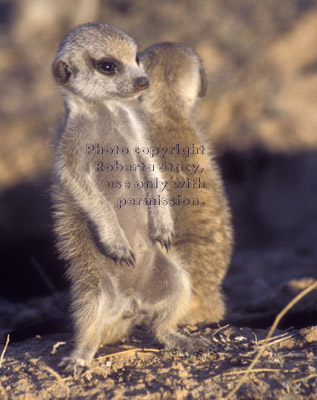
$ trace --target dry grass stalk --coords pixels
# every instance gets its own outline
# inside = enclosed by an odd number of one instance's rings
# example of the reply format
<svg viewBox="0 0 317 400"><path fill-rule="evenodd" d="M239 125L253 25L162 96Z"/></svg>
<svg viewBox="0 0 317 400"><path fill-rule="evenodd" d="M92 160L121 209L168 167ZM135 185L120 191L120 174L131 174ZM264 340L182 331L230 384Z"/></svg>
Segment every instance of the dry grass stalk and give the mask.
<svg viewBox="0 0 317 400"><path fill-rule="evenodd" d="M286 370L266 368L261 368L257 369L251 369L253 370L249 372L252 373L270 372L283 372L287 373L292 372L296 372L293 370ZM233 375L245 374L247 372L244 370L239 370L237 371L232 371L219 374L213 377L214 378Z"/></svg>
<svg viewBox="0 0 317 400"><path fill-rule="evenodd" d="M228 326L229 328L229 324L226 325L221 327L220 327L214 332L212 334L212 338L214 336L220 331L227 328Z"/></svg>
<svg viewBox="0 0 317 400"><path fill-rule="evenodd" d="M257 342L256 341L255 347L254 349L248 352L243 354L244 357L253 355L253 354L257 353L258 349L262 347L263 346L267 347L281 342L289 339L295 336L296 334L297 333L289 334L286 332L282 334L269 339L269 342L265 343L266 338Z"/></svg>
<svg viewBox="0 0 317 400"><path fill-rule="evenodd" d="M312 291L312 290L317 289L317 282L315 282L301 292L279 313L275 319L273 324L268 333L266 338L264 340L263 344L260 348L257 354L250 365L247 369L242 377L239 381L235 388L223 399L226 400L230 399L240 388L246 380L248 376L259 359L262 355L273 333L280 321L289 310L300 300L306 295Z"/></svg>
<svg viewBox="0 0 317 400"><path fill-rule="evenodd" d="M294 334L289 334L288 332L284 332L283 334L275 336L269 339L270 341L269 343L265 343L267 339L260 340L256 343L261 346L263 344L269 345L280 342L281 341L286 340L296 335Z"/></svg>
<svg viewBox="0 0 317 400"><path fill-rule="evenodd" d="M128 355L127 354L131 353L144 352L142 353L151 352L159 352L162 350L153 348L146 349L133 348L125 350L124 350L101 356L98 357L98 361L100 360L104 360L114 356Z"/></svg>
<svg viewBox="0 0 317 400"><path fill-rule="evenodd" d="M304 377L295 379L291 381L291 383L295 383L303 381L306 381L310 379L315 378L317 377L317 374L315 373Z"/></svg>
<svg viewBox="0 0 317 400"><path fill-rule="evenodd" d="M6 352L10 339L10 335L8 333L7 337L4 349L3 349L0 359L0 368L2 365L3 361L5 352Z"/></svg>
<svg viewBox="0 0 317 400"><path fill-rule="evenodd" d="M295 334L289 334L289 335L282 337L274 337L270 339L269 343L267 343L264 341L263 340L263 344L258 347L261 347L266 346L264 347L270 346L275 344L289 339L295 336Z"/></svg>

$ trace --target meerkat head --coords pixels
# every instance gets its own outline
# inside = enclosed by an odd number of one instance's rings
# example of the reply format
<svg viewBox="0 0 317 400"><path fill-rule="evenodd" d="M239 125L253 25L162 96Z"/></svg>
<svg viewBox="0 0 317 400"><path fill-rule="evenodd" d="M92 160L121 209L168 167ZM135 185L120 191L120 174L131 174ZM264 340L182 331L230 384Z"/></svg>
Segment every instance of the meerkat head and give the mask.
<svg viewBox="0 0 317 400"><path fill-rule="evenodd" d="M139 62L137 55L137 47L132 38L114 27L104 24L85 24L77 27L69 33L61 43L52 66L52 74L66 96L71 93L91 101L100 101L118 99L122 100L135 98L149 86L149 80Z"/></svg>
<svg viewBox="0 0 317 400"><path fill-rule="evenodd" d="M191 111L198 97L205 96L207 89L207 79L198 56L191 48L179 43L164 42L153 45L149 47L139 54L140 63L144 68L151 82L151 87L142 95L140 99L144 108L151 112L159 111L169 108L173 112L177 111L182 113Z"/></svg>

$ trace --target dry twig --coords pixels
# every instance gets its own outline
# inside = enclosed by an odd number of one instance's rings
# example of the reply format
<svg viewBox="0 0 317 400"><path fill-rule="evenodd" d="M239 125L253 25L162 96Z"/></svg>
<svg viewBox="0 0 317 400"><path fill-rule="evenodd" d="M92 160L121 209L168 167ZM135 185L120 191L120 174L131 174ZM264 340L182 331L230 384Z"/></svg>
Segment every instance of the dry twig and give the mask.
<svg viewBox="0 0 317 400"><path fill-rule="evenodd" d="M58 342L54 344L50 354L52 355L56 354L58 347L63 346L61 345L66 345L66 342Z"/></svg>
<svg viewBox="0 0 317 400"><path fill-rule="evenodd" d="M216 335L216 334L222 330L227 328L228 326L229 328L229 324L226 325L221 327L220 327L215 331L212 333L212 337Z"/></svg>
<svg viewBox="0 0 317 400"><path fill-rule="evenodd" d="M273 342L281 340L284 340L289 338L295 335L293 334L289 334L286 332L284 332L284 333L270 338L270 343L265 343L267 339L260 340L256 343L261 346L264 343L268 345L271 345L272 343Z"/></svg>
<svg viewBox="0 0 317 400"><path fill-rule="evenodd" d="M295 334L283 334L269 339L269 342L265 342L265 340L263 340L263 344L259 344L261 345L258 347L262 347L265 346L265 347L273 345L289 339L295 336ZM283 336L284 335L286 336Z"/></svg>
<svg viewBox="0 0 317 400"><path fill-rule="evenodd" d="M296 372L293 370L287 370L275 369L265 368L261 368L259 369L253 369L249 372L251 373L270 372L283 372L287 373L292 372ZM213 377L214 378L233 375L245 374L246 371L244 370L239 370L237 371L232 371L219 374Z"/></svg>
<svg viewBox="0 0 317 400"><path fill-rule="evenodd" d="M0 359L0 368L2 365L3 361L5 352L6 352L10 339L10 335L8 333L7 337L4 349L3 349Z"/></svg>
<svg viewBox="0 0 317 400"><path fill-rule="evenodd" d="M98 360L102 360L107 359L114 356L118 356L125 355L131 353L144 352L142 353L149 352L159 352L162 350L153 348L146 349L132 348L130 349L124 350L101 356L98 357Z"/></svg>
<svg viewBox="0 0 317 400"><path fill-rule="evenodd" d="M312 378L316 378L317 376L317 374L315 373L304 377L295 379L292 380L291 383L295 383L311 379Z"/></svg>

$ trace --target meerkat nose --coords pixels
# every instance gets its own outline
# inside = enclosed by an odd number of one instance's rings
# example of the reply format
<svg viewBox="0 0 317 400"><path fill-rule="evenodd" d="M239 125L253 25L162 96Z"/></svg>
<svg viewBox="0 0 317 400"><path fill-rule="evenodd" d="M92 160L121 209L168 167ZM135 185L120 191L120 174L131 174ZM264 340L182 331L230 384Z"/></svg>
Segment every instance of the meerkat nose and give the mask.
<svg viewBox="0 0 317 400"><path fill-rule="evenodd" d="M145 76L140 77L136 78L135 83L136 88L140 90L144 90L148 88L150 83L148 78Z"/></svg>

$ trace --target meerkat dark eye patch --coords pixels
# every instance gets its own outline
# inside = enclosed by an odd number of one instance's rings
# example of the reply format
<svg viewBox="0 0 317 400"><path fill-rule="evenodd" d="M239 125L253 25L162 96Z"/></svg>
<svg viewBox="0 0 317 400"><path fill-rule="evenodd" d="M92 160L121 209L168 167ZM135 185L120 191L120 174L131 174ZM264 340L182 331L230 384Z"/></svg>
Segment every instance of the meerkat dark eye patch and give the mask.
<svg viewBox="0 0 317 400"><path fill-rule="evenodd" d="M102 72L107 74L111 74L111 75L116 73L117 72L117 68L115 64L111 62L103 61L99 62L98 62L97 66L98 70Z"/></svg>
<svg viewBox="0 0 317 400"><path fill-rule="evenodd" d="M139 67L140 64L140 59L138 55L136 57L136 62Z"/></svg>
<svg viewBox="0 0 317 400"><path fill-rule="evenodd" d="M119 69L118 64L118 63L113 60L109 59L93 60L94 59L91 60L94 68L96 69L100 72L106 75L113 75L117 74Z"/></svg>

